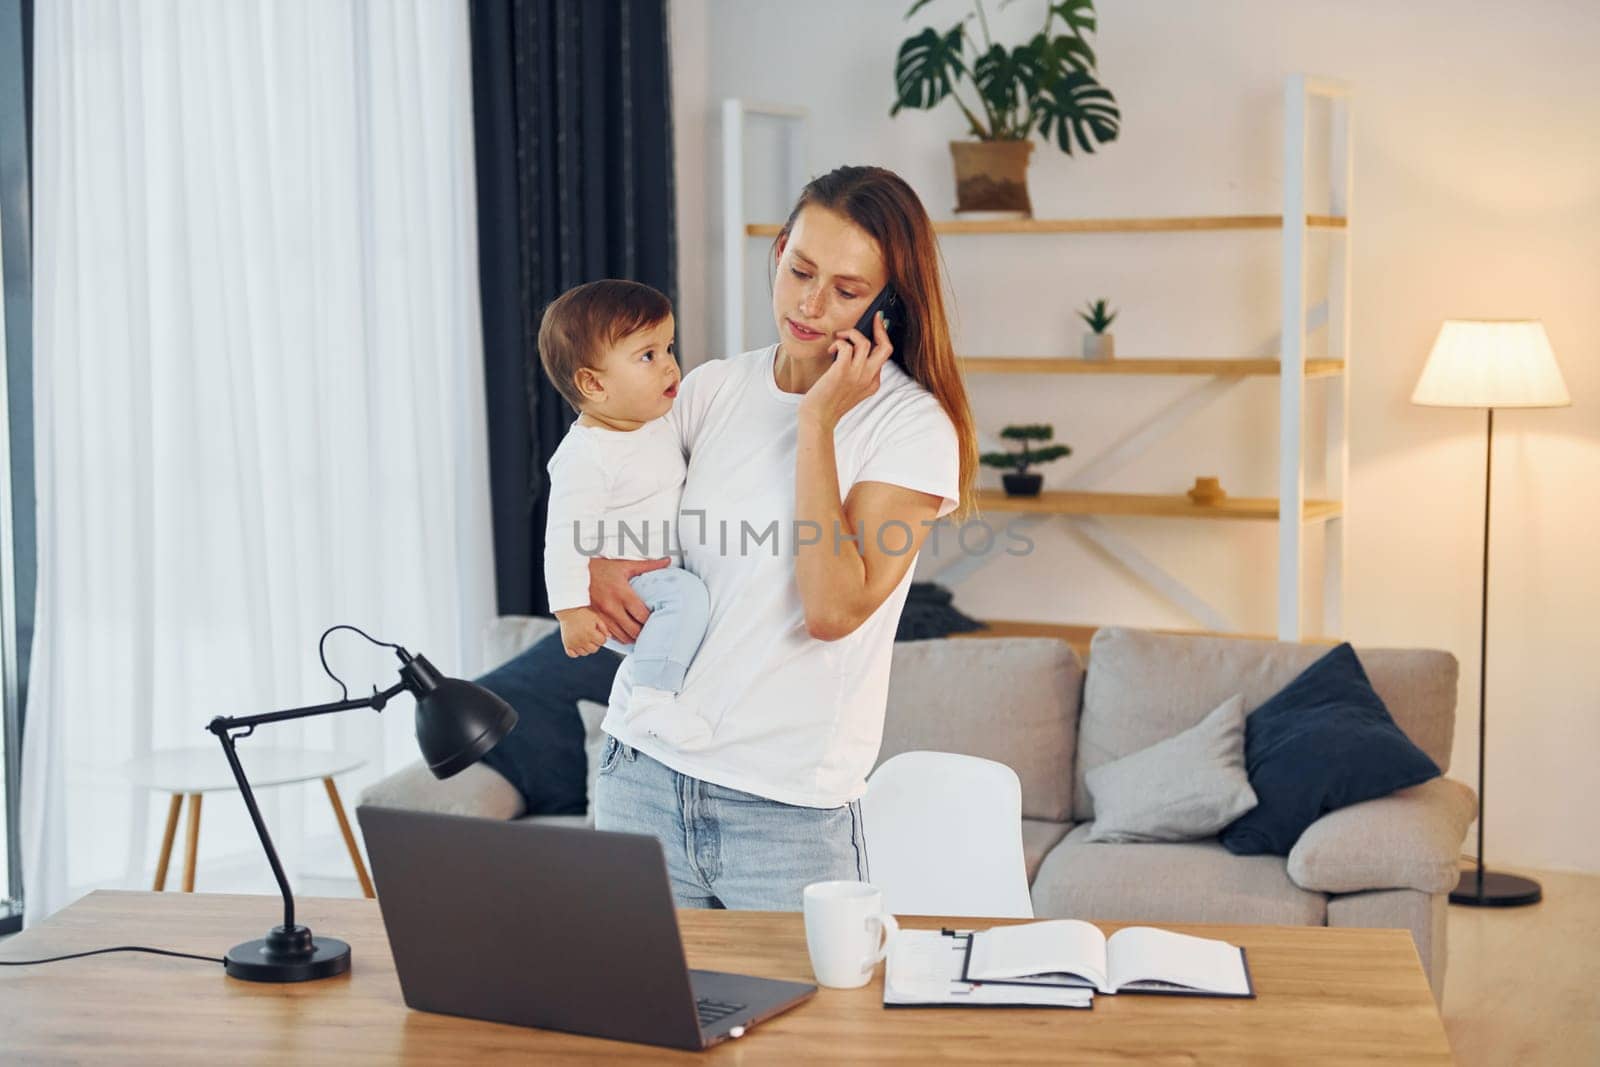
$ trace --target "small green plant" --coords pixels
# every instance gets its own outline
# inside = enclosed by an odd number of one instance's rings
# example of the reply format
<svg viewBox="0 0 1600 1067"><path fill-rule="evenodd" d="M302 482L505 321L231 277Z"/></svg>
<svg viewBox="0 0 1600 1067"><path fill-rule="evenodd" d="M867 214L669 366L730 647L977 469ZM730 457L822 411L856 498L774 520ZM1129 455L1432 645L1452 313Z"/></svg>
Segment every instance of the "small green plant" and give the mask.
<svg viewBox="0 0 1600 1067"><path fill-rule="evenodd" d="M1037 132L1071 156L1074 145L1091 154L1098 145L1117 140L1121 116L1112 93L1098 82L1097 59L1087 39L1098 25L1092 0L1046 0L1043 27L1025 43L1009 49L991 40L982 0L975 0L973 13L942 34L929 26L901 43L895 64L896 99L890 117L907 108L927 110L951 98L966 118L971 135L982 141L1022 141ZM959 82L969 82L977 97L971 105L956 90ZM930 0L915 0L904 18L914 17ZM981 43L967 31L975 17L983 34Z"/></svg>
<svg viewBox="0 0 1600 1067"><path fill-rule="evenodd" d="M1022 452L995 452L983 453L980 457L981 465L1012 471L1019 474L1027 474L1031 466L1039 465L1059 459L1071 454L1071 448L1063 444L1052 444L1030 450L1029 441L1045 442L1053 439L1053 428L1050 424L1008 425L999 433L1002 439L1022 442Z"/></svg>
<svg viewBox="0 0 1600 1067"><path fill-rule="evenodd" d="M1117 315L1117 310L1111 309L1106 299L1099 299L1088 303L1085 308L1077 313L1090 327L1095 334L1104 334Z"/></svg>

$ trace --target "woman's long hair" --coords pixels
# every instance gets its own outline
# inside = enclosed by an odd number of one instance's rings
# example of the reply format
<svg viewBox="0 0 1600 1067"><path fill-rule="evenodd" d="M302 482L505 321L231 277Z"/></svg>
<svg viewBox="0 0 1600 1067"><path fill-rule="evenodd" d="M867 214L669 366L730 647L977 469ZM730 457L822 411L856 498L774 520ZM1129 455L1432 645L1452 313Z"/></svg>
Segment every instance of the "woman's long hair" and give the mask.
<svg viewBox="0 0 1600 1067"><path fill-rule="evenodd" d="M978 449L976 429L950 337L937 244L931 221L915 191L896 173L880 167L842 166L806 184L771 250L775 270L779 243L786 243L801 210L809 205L825 208L848 218L876 240L887 267L888 281L900 295L904 324L896 354L908 375L936 397L956 428L959 450L959 505L952 518L965 519L974 508L973 484L977 475Z"/></svg>

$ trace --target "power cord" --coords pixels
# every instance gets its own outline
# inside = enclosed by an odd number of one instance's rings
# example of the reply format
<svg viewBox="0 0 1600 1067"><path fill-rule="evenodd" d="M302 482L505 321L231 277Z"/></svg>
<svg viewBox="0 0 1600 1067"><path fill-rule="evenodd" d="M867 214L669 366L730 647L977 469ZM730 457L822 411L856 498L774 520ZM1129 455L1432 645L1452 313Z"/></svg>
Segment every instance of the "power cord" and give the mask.
<svg viewBox="0 0 1600 1067"><path fill-rule="evenodd" d="M401 645L379 641L353 625L340 624L331 627L323 633L319 641L319 655L324 671L340 686L343 700L349 700L348 690L343 682L330 668L325 654L325 643L328 636L334 632L342 629L353 631L375 645L399 650Z"/></svg>
<svg viewBox="0 0 1600 1067"><path fill-rule="evenodd" d="M119 946L34 960L0 960L0 965L11 966L20 966L42 964L113 952L143 952L167 956L193 959L220 964L225 962L221 958L199 955L141 946Z"/></svg>

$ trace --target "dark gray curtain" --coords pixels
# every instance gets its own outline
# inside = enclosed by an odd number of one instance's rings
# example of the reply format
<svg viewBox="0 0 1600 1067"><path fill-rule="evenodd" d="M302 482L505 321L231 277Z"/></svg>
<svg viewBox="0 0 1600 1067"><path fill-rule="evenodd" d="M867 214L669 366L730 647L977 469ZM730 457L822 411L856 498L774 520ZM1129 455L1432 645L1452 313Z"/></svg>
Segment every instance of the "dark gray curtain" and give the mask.
<svg viewBox="0 0 1600 1067"><path fill-rule="evenodd" d="M575 415L542 378L535 346L540 315L553 298L572 285L610 276L652 284L677 303L673 156L666 0L471 0L471 19L482 306L498 609L503 614L548 614L542 571L546 502L545 465Z"/></svg>

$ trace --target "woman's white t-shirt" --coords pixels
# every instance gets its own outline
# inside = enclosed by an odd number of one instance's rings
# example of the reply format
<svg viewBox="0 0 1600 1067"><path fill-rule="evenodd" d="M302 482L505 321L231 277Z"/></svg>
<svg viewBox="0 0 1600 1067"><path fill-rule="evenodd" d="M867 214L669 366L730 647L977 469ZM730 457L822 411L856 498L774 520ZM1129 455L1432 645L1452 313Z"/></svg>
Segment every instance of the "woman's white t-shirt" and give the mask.
<svg viewBox="0 0 1600 1067"><path fill-rule="evenodd" d="M713 729L709 743L684 753L622 722L631 687L631 660L623 661L614 682L603 730L682 774L785 803L822 808L837 807L860 797L882 741L893 641L916 560L882 605L851 634L831 642L810 637L795 572L795 539L814 541L820 533L795 524L798 395L785 392L775 383L775 345L699 366L684 377L673 410L664 420L676 428L689 465L676 532L686 568L704 580L710 596L710 627L689 669L673 713L700 715ZM941 496L940 517L959 505L959 449L955 427L936 398L891 361L882 368L879 390L844 414L835 430L835 454L842 497L859 481L879 481ZM906 544L905 531L891 527L881 533L888 550ZM831 545L834 531L820 531L821 545Z"/></svg>

